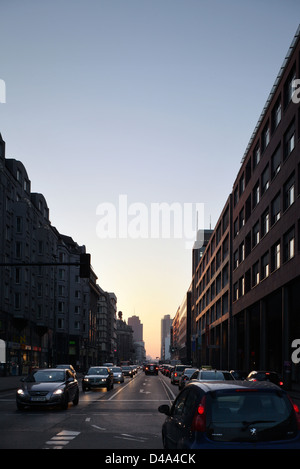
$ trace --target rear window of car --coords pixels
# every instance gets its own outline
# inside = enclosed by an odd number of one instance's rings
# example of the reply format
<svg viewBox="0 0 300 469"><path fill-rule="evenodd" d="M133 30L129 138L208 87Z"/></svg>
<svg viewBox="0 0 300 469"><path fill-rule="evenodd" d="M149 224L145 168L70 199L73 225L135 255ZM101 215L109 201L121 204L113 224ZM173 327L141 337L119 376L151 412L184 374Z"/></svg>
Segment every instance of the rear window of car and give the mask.
<svg viewBox="0 0 300 469"><path fill-rule="evenodd" d="M221 392L211 393L208 400L207 414L207 434L209 438L215 441L270 441L293 438L297 432L297 425L291 403L285 394L278 392L254 391L233 391L229 392Z"/></svg>
<svg viewBox="0 0 300 469"><path fill-rule="evenodd" d="M182 365L181 367L181 365L177 365L175 368L175 371L183 372L186 367L187 366Z"/></svg>
<svg viewBox="0 0 300 469"><path fill-rule="evenodd" d="M203 380L233 380L233 378L231 374L229 373L218 371L201 371L200 375L200 379Z"/></svg>

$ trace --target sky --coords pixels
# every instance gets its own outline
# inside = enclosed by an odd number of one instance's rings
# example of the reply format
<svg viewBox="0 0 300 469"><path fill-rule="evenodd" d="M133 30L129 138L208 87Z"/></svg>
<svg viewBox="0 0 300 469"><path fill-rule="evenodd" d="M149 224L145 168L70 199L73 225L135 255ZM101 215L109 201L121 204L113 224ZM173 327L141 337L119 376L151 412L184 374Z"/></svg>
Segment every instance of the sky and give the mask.
<svg viewBox="0 0 300 469"><path fill-rule="evenodd" d="M0 132L6 143L6 157L21 160L31 181L31 191L44 194L50 211L50 222L63 234L70 236L80 245L85 245L101 288L116 294L118 311L123 311L123 320L136 314L142 322L147 355L160 357L161 318L168 313L173 318L190 285L192 276L191 248L197 228L214 228L230 192L248 143L298 26L300 15L300 0L72 0L0 0L0 87L5 82L5 98L0 104ZM166 208L162 219L157 217L157 206ZM174 219L168 220L167 213L174 213Z"/></svg>

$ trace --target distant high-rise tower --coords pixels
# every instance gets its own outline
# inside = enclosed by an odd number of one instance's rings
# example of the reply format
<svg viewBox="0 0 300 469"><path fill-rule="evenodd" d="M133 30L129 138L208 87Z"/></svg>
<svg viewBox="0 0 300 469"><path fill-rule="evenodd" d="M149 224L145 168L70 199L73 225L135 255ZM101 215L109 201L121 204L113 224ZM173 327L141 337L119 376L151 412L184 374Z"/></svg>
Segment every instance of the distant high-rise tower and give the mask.
<svg viewBox="0 0 300 469"><path fill-rule="evenodd" d="M169 354L168 351L165 346L167 337L171 336L170 335L170 331L172 323L172 319L171 319L170 315L165 315L161 320L161 360L164 361Z"/></svg>
<svg viewBox="0 0 300 469"><path fill-rule="evenodd" d="M132 327L133 331L133 340L134 342L138 342L143 341L143 325L140 321L139 317L135 315L129 318L128 319L128 325L130 325Z"/></svg>

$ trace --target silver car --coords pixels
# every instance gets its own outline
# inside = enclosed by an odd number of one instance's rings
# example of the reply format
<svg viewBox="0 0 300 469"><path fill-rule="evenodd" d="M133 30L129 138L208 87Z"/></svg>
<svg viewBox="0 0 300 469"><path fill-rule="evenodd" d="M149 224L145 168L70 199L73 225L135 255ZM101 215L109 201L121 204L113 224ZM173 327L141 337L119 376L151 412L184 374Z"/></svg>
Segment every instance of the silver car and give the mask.
<svg viewBox="0 0 300 469"><path fill-rule="evenodd" d="M123 383L124 381L124 375L122 371L121 367L111 367L111 371L113 372L113 379L115 383Z"/></svg>

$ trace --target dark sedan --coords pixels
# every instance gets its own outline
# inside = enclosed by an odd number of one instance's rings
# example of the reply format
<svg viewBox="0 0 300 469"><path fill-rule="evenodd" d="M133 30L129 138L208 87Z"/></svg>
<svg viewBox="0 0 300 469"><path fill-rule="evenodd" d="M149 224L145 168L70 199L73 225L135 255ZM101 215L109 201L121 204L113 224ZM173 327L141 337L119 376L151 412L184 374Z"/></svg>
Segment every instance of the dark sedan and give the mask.
<svg viewBox="0 0 300 469"><path fill-rule="evenodd" d="M252 371L246 378L247 381L266 381L271 382L281 387L283 386L283 382L281 378L277 372L269 371Z"/></svg>
<svg viewBox="0 0 300 469"><path fill-rule="evenodd" d="M191 375L190 380L208 381L217 380L226 380L224 381L230 380L234 380L234 378L230 372L228 371L218 370L214 370L200 369L195 372Z"/></svg>
<svg viewBox="0 0 300 469"><path fill-rule="evenodd" d="M154 364L147 364L145 367L145 373L146 375L151 374L158 375L158 365Z"/></svg>
<svg viewBox="0 0 300 469"><path fill-rule="evenodd" d="M90 368L87 373L84 377L82 381L82 388L83 392L93 389L101 388L102 387L106 387L108 391L113 388L114 379L113 378L113 373L110 368L102 366L96 366Z"/></svg>
<svg viewBox="0 0 300 469"><path fill-rule="evenodd" d="M126 378L128 376L132 378L133 378L134 374L132 369L131 366L127 366L127 365L125 366L121 366L123 374Z"/></svg>
<svg viewBox="0 0 300 469"><path fill-rule="evenodd" d="M17 391L16 396L16 404L18 409L21 410L28 406L59 406L63 409L67 409L69 401L72 401L74 405L77 405L79 400L79 392L78 381L68 369L39 369L34 371L25 378L21 379L22 385Z"/></svg>
<svg viewBox="0 0 300 469"><path fill-rule="evenodd" d="M280 449L300 449L300 413L297 405L293 403L285 391L273 384L265 382L229 381L192 381L178 394L171 408L167 405L160 406L158 410L167 416L162 428L163 447L169 449Z"/></svg>

